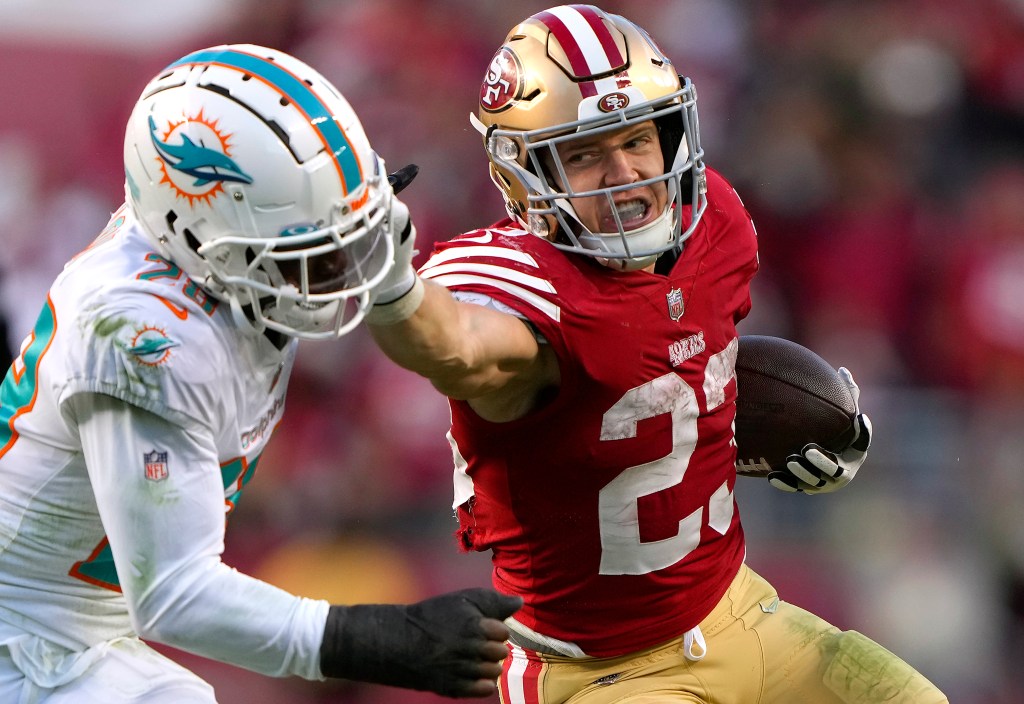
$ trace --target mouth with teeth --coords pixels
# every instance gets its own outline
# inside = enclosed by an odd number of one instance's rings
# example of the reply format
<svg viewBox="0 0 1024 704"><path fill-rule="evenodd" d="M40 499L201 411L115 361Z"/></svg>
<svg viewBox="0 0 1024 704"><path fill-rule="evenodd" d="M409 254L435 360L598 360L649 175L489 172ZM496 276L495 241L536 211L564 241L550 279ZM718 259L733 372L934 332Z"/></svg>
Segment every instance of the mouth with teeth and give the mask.
<svg viewBox="0 0 1024 704"><path fill-rule="evenodd" d="M651 219L651 206L647 201L637 198L614 203L616 213L610 212L601 219L601 229L605 232L614 232L619 230L614 216L617 212L623 230L628 231L636 229L642 226Z"/></svg>

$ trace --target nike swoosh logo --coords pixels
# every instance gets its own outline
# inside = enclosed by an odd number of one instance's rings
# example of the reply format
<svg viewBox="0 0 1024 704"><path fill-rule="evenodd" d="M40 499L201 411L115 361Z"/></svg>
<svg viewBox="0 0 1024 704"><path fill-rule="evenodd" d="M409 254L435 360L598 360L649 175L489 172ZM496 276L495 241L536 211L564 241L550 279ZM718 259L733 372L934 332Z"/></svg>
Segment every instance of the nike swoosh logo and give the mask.
<svg viewBox="0 0 1024 704"><path fill-rule="evenodd" d="M188 318L188 310L185 308L157 294L151 294L159 300L179 319L183 321Z"/></svg>
<svg viewBox="0 0 1024 704"><path fill-rule="evenodd" d="M489 231L485 234L480 236L472 237L468 237L460 238L459 242L460 241L469 242L474 242L484 244L490 243L492 239L492 235Z"/></svg>

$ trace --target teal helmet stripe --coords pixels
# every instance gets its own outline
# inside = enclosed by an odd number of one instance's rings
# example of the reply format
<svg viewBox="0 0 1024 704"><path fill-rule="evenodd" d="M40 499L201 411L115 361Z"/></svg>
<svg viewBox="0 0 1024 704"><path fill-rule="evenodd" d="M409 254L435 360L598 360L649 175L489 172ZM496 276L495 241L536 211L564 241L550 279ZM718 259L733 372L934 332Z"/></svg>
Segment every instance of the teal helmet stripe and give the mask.
<svg viewBox="0 0 1024 704"><path fill-rule="evenodd" d="M346 135L326 105L305 82L275 62L250 54L228 49L224 50L201 50L188 55L171 64L168 68L173 68L181 65L211 63L237 69L260 79L296 105L309 119L311 125L319 134L324 144L333 156L346 193L351 193L363 183L362 174L356 153Z"/></svg>

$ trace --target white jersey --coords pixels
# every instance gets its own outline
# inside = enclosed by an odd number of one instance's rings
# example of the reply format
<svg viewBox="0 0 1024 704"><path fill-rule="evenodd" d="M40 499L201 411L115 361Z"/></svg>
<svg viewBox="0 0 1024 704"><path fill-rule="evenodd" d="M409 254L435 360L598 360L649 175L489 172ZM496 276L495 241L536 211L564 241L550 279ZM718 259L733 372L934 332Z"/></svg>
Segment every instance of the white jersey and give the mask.
<svg viewBox="0 0 1024 704"><path fill-rule="evenodd" d="M0 644L13 633L27 634L75 651L133 634L268 674L320 678L318 658L328 603L302 599L228 568L221 561L226 519L281 416L297 343L290 341L280 350L265 337L235 324L228 306L207 297L176 265L160 256L124 206L96 241L67 265L50 290L36 324L0 388Z"/></svg>

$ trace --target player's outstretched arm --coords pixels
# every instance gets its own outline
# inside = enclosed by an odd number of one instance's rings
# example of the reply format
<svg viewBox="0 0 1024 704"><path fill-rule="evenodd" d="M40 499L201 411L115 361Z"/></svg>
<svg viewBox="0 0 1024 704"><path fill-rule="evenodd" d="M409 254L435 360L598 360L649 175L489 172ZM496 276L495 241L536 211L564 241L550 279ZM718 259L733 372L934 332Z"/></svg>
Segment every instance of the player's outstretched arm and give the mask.
<svg viewBox="0 0 1024 704"><path fill-rule="evenodd" d="M375 305L366 318L371 334L384 353L396 363L427 378L443 393L452 398L474 401L486 399L487 407L497 407L490 420L507 419L516 415L520 409L507 409L508 399L531 398L531 391L552 383L558 367L543 355L532 331L517 317L483 306L460 303L453 298L445 288L417 277L411 264L416 233L406 206L396 197L392 201L389 225L395 244L396 262L394 269L374 292Z"/></svg>
<svg viewBox="0 0 1024 704"><path fill-rule="evenodd" d="M331 606L325 601L299 597L228 567L220 560L224 537L224 487L215 449L208 432L182 428L161 417L108 395L80 393L67 400L65 411L77 424L99 510L135 632L145 639L275 677L294 675L313 680L331 676L433 691L451 696L483 696L492 692L506 649L503 643L508 633L502 621L521 607L521 600L486 589L463 590L409 605ZM167 448L166 475L157 482L144 477L141 458L154 447Z"/></svg>
<svg viewBox="0 0 1024 704"><path fill-rule="evenodd" d="M509 631L502 621L523 605L521 598L502 595L490 589L474 588L438 596L410 605L374 605L332 606L329 611L320 657L323 676L356 680L432 692L451 697L484 697L493 695L507 649L504 643Z"/></svg>
<svg viewBox="0 0 1024 704"><path fill-rule="evenodd" d="M848 369L842 367L837 370L852 394L857 410L853 423L853 435L850 443L841 453L833 453L815 443L808 444L798 453L787 457L786 469L770 472L768 478L771 485L783 491L812 494L832 492L844 487L852 481L866 458L871 442L872 425L867 415L860 411L859 404L860 389Z"/></svg>

